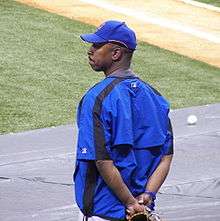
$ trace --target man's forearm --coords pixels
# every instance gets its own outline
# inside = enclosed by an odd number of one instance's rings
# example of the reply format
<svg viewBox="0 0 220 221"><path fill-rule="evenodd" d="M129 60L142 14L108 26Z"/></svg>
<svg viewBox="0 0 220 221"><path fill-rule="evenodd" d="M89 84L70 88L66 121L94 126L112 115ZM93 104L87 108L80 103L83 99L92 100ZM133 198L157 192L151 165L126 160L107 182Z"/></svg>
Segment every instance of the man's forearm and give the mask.
<svg viewBox="0 0 220 221"><path fill-rule="evenodd" d="M127 205L135 203L135 199L132 195L128 188L124 182L118 170L114 165L112 161L108 160L99 160L97 161L96 162L96 166L100 174L106 183L109 187L122 202L123 204L127 206Z"/></svg>
<svg viewBox="0 0 220 221"><path fill-rule="evenodd" d="M160 164L158 166L154 172L151 176L147 184L146 189L151 192L158 192L158 191L165 180L168 174L170 167L173 155L165 155L161 160Z"/></svg>

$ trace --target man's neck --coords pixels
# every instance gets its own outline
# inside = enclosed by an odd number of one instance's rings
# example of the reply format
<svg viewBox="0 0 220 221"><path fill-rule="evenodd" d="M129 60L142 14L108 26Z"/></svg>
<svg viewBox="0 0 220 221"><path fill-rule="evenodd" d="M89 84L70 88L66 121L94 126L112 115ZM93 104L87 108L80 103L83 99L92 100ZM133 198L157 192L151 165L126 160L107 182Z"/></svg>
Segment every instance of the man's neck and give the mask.
<svg viewBox="0 0 220 221"><path fill-rule="evenodd" d="M124 71L130 69L130 66L126 65L127 66L120 66L112 67L111 69L104 71L104 73L106 77L112 74L112 73Z"/></svg>
<svg viewBox="0 0 220 221"><path fill-rule="evenodd" d="M105 77L122 77L120 78L127 77L134 77L136 76L131 69L117 69L117 70L113 72L107 76Z"/></svg>

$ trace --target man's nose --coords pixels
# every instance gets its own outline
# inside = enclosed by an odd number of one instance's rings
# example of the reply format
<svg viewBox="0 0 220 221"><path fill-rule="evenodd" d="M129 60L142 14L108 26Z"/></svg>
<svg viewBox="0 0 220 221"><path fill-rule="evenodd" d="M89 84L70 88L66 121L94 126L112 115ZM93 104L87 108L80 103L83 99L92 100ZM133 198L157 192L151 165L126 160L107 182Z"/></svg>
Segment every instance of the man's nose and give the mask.
<svg viewBox="0 0 220 221"><path fill-rule="evenodd" d="M93 55L94 51L94 47L92 46L91 46L88 51L88 55L91 56L89 55Z"/></svg>
<svg viewBox="0 0 220 221"><path fill-rule="evenodd" d="M90 57L93 53L90 49L89 49L87 53Z"/></svg>

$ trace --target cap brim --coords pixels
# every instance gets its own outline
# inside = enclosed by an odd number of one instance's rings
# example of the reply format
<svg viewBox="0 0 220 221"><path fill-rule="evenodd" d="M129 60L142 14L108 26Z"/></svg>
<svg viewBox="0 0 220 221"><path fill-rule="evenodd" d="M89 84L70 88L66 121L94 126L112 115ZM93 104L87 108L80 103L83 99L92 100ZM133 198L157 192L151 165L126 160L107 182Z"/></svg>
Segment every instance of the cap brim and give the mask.
<svg viewBox="0 0 220 221"><path fill-rule="evenodd" d="M80 38L84 41L90 43L103 43L108 41L104 39L93 33L91 34L84 34L80 35Z"/></svg>

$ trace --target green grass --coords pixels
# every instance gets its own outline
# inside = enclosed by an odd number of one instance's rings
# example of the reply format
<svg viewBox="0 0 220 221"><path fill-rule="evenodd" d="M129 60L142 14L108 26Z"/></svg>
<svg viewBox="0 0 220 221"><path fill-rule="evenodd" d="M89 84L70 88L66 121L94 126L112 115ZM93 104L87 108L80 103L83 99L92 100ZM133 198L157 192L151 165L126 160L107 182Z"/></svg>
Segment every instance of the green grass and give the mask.
<svg viewBox="0 0 220 221"><path fill-rule="evenodd" d="M13 1L0 0L0 28L1 32L0 37L0 94L1 98L0 103L0 133L14 132L66 124L74 122L76 106L84 92L96 82L103 78L102 74L92 72L87 62L87 51L88 45L80 41L79 36L82 33L92 32L95 28L60 16L19 4ZM220 69L208 65L147 44L140 43L134 57L134 63L133 68L144 80L149 82L170 100L173 108L177 108L200 105L211 103L220 102Z"/></svg>
<svg viewBox="0 0 220 221"><path fill-rule="evenodd" d="M220 0L196 0L203 3L205 3L210 4L215 6L220 7Z"/></svg>

